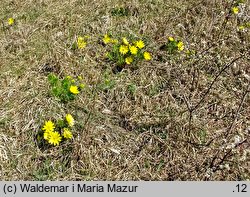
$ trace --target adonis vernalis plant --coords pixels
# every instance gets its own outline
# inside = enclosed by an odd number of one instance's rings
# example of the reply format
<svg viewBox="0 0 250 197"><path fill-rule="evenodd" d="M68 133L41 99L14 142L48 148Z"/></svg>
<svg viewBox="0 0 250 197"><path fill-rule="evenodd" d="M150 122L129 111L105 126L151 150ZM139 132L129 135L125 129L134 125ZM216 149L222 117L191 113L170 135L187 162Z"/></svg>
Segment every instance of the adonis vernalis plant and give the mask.
<svg viewBox="0 0 250 197"><path fill-rule="evenodd" d="M168 37L168 42L164 44L161 48L162 49L166 50L167 52L171 54L175 54L176 52L180 52L184 50L185 47L183 42L180 40L176 40L176 39L172 37Z"/></svg>
<svg viewBox="0 0 250 197"><path fill-rule="evenodd" d="M145 50L145 45L143 40L138 40L130 41L125 37L119 40L115 39L112 39L110 35L106 34L103 39L103 44L111 46L111 49L106 55L109 60L115 63L119 66L122 66L136 64L140 61L144 60L148 61L152 58L150 53L149 52Z"/></svg>
<svg viewBox="0 0 250 197"><path fill-rule="evenodd" d="M48 79L51 86L51 94L56 97L61 101L63 102L67 102L71 100L74 100L79 93L83 90L85 86L82 82L81 78L74 79L70 76L68 76L62 79L60 79L54 74L52 73L48 75Z"/></svg>
<svg viewBox="0 0 250 197"><path fill-rule="evenodd" d="M56 122L50 121L52 120L45 121L45 122L41 130L42 130L42 132L39 139L41 139L45 141L45 142L54 146L58 146L62 142L73 138L72 130L75 123L75 121L72 115L71 114L67 114L64 119L57 120Z"/></svg>

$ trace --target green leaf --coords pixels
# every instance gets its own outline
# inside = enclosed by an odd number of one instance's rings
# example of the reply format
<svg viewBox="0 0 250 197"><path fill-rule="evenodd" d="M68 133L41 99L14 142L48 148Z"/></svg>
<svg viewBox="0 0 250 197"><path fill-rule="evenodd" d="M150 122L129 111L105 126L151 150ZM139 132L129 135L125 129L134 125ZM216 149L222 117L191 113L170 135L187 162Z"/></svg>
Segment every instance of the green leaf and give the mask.
<svg viewBox="0 0 250 197"><path fill-rule="evenodd" d="M57 76L52 73L51 72L48 76L48 79L51 85L54 86L58 83L59 79L58 80Z"/></svg>

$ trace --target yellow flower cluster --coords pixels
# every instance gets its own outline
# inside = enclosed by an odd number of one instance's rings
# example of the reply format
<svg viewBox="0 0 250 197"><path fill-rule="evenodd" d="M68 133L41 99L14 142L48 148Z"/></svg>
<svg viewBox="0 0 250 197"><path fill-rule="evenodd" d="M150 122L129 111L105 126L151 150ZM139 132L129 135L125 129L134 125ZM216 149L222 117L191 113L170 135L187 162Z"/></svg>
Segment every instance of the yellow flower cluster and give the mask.
<svg viewBox="0 0 250 197"><path fill-rule="evenodd" d="M43 137L44 135L44 139L48 141L48 143L49 143L55 146L60 144L59 143L61 142L62 138L58 132L53 130L55 129L55 126L53 122L49 120L50 121L46 121L43 128L42 129L44 132Z"/></svg>
<svg viewBox="0 0 250 197"><path fill-rule="evenodd" d="M143 46L145 46L143 41L141 40L135 42L135 45L131 45L127 39L128 38L123 37L122 40L122 44L120 45L119 52L123 55L127 54L128 53L132 54L133 55L137 55L138 51L138 49L141 49L145 47ZM132 57L128 57L128 59L131 60L127 62L129 62L133 59Z"/></svg>
<svg viewBox="0 0 250 197"><path fill-rule="evenodd" d="M66 127L67 124L69 127L73 127L73 126L75 123L75 121L71 114L67 114L65 118L66 122L61 130L60 127L56 127L56 125L50 120L46 121L42 129L43 131L43 139L47 141L50 144L55 146L59 145L62 140L65 139L70 139L73 137L72 133L69 128ZM55 130L59 130L61 132L59 132Z"/></svg>
<svg viewBox="0 0 250 197"><path fill-rule="evenodd" d="M143 52L142 50L145 46L143 40L138 40L132 43L130 43L128 39L125 37L122 38L120 42L117 40L114 41L107 33L103 38L103 43L106 44L111 43L115 44L113 47L113 51L109 53L108 53L105 55L113 60L117 60L119 62L118 63L122 64L124 63L129 65L138 59L144 59L148 61L149 60L152 58L150 53L146 51Z"/></svg>
<svg viewBox="0 0 250 197"><path fill-rule="evenodd" d="M172 52L176 51L174 50L183 51L185 47L184 48L184 43L182 41L176 40L172 37L170 37L172 36L168 37L168 41L169 41L167 45L168 50Z"/></svg>

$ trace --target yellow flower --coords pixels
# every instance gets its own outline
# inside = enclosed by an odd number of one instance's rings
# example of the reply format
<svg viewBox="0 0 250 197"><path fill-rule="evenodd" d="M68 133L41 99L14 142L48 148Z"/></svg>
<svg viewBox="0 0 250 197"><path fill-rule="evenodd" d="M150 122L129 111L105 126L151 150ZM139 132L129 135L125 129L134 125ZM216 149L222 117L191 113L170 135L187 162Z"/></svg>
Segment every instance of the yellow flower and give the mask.
<svg viewBox="0 0 250 197"><path fill-rule="evenodd" d="M70 76L66 76L67 77L65 78L69 80L73 78Z"/></svg>
<svg viewBox="0 0 250 197"><path fill-rule="evenodd" d="M151 54L148 52L144 52L143 55L145 60L151 60Z"/></svg>
<svg viewBox="0 0 250 197"><path fill-rule="evenodd" d="M45 131L43 136L44 136L45 141L46 140L49 140L50 136L50 133L53 131L47 132L49 131Z"/></svg>
<svg viewBox="0 0 250 197"><path fill-rule="evenodd" d="M51 131L50 136L48 140L49 143L55 146L58 145L59 145L60 141L61 143L62 138L58 132L52 132Z"/></svg>
<svg viewBox="0 0 250 197"><path fill-rule="evenodd" d="M138 48L140 49L144 48L145 45L143 41L141 40L140 40L135 43Z"/></svg>
<svg viewBox="0 0 250 197"><path fill-rule="evenodd" d="M238 7L234 7L233 6L232 11L234 14L238 14L239 12L239 8Z"/></svg>
<svg viewBox="0 0 250 197"><path fill-rule="evenodd" d="M121 45L119 49L120 53L124 55L127 53L128 53L128 47L125 45Z"/></svg>
<svg viewBox="0 0 250 197"><path fill-rule="evenodd" d="M172 37L168 37L168 39L170 42L174 41L174 38Z"/></svg>
<svg viewBox="0 0 250 197"><path fill-rule="evenodd" d="M124 37L123 36L122 40L125 45L129 45L129 44L128 40Z"/></svg>
<svg viewBox="0 0 250 197"><path fill-rule="evenodd" d="M65 118L69 126L72 127L75 123L75 121L71 114L67 114Z"/></svg>
<svg viewBox="0 0 250 197"><path fill-rule="evenodd" d="M179 51L183 51L184 49L184 45L182 41L179 41L177 44L177 46Z"/></svg>
<svg viewBox="0 0 250 197"><path fill-rule="evenodd" d="M131 54L132 54L136 55L138 51L137 47L133 46L128 47L130 48L130 50Z"/></svg>
<svg viewBox="0 0 250 197"><path fill-rule="evenodd" d="M71 139L72 137L72 133L68 128L64 128L63 131L63 137L67 139Z"/></svg>
<svg viewBox="0 0 250 197"><path fill-rule="evenodd" d="M107 44L111 42L111 39L108 34L105 34L103 40L104 44Z"/></svg>
<svg viewBox="0 0 250 197"><path fill-rule="evenodd" d="M126 58L125 59L126 64L131 64L133 62L133 58L131 56Z"/></svg>
<svg viewBox="0 0 250 197"><path fill-rule="evenodd" d="M87 43L85 42L84 38L80 36L81 37L78 37L77 41L77 45L79 49L81 49L85 48Z"/></svg>
<svg viewBox="0 0 250 197"><path fill-rule="evenodd" d="M74 85L70 86L70 92L74 94L78 94L79 92L78 87L76 86L72 86Z"/></svg>
<svg viewBox="0 0 250 197"><path fill-rule="evenodd" d="M9 18L8 20L8 24L11 25L13 25L15 21L14 18Z"/></svg>
<svg viewBox="0 0 250 197"><path fill-rule="evenodd" d="M50 121L46 121L43 128L41 129L44 130L46 132L53 132L55 128L55 126L53 122L49 120Z"/></svg>

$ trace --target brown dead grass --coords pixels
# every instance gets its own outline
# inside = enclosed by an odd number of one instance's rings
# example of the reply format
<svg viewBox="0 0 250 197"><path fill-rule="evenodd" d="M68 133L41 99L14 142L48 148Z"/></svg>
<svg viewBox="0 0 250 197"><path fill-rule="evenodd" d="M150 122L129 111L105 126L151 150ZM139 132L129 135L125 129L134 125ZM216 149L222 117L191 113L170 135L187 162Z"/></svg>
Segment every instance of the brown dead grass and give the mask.
<svg viewBox="0 0 250 197"><path fill-rule="evenodd" d="M245 180L250 179L250 165L249 154L250 140L249 53L249 32L239 33L236 26L248 20L249 18L230 16L224 28L225 17L230 9L230 3L219 1L163 1L114 1L110 0L94 1L82 0L66 1L47 0L37 1L9 1L1 0L0 20L3 24L0 29L0 176L2 180ZM145 38L154 57L153 61L139 64L136 70L125 69L121 73L112 74L112 65L104 60L105 48L100 44L100 40L107 31L111 31L117 36L133 35ZM74 134L74 141L44 150L37 146L35 136L46 119L63 117L67 113L71 113L77 121L77 128ZM81 94L79 98L68 104L63 104L49 95L49 85L46 77L51 71L61 76L70 75L75 76L82 75L91 91ZM189 58L184 53L173 59L158 48L172 35L183 40L187 48L196 50L199 55ZM91 35L90 43L85 50L73 52L70 47L77 35ZM115 87L107 91L100 91L97 87L103 80L104 73L108 73L109 78L115 81ZM199 103L212 82L223 67L239 56L241 57L221 73L198 107L194 111L190 110ZM112 16L110 10L116 7L127 7L130 15L125 17ZM241 144L235 148L227 149L237 135L241 138ZM8 17L14 17L17 23L9 29L6 23ZM127 89L132 83L136 88L133 94ZM246 0L245 15L249 14L249 4ZM231 169L224 169L227 163Z"/></svg>

